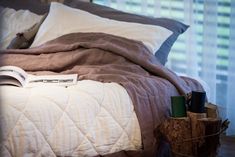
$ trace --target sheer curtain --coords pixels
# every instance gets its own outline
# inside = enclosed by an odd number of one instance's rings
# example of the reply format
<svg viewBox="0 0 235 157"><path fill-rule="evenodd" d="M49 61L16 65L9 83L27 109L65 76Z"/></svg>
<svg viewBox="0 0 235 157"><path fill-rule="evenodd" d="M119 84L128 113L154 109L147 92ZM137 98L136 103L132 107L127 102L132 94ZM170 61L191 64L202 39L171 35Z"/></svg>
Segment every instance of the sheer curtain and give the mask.
<svg viewBox="0 0 235 157"><path fill-rule="evenodd" d="M233 0L231 0L231 6L232 10L231 8L230 18L230 35L229 40L230 38L229 51L229 56L228 77L228 86L227 105L227 116L230 120L234 120L233 121L230 125L230 129L228 131L229 134L235 134L235 121L234 123L235 117L235 81L234 83L235 79L235 29L235 1Z"/></svg>
<svg viewBox="0 0 235 157"><path fill-rule="evenodd" d="M219 106L221 116L230 120L230 126L227 133L235 135L235 58L235 0L180 0L176 1L170 0L94 0L94 2L110 6L122 10L139 14L144 14L149 16L162 17L170 17L190 25L190 28L182 35L180 37L174 45L170 54L167 65L171 69L176 72L186 74L195 77L199 77L209 85L210 89L210 93L206 93L210 102L215 103Z"/></svg>

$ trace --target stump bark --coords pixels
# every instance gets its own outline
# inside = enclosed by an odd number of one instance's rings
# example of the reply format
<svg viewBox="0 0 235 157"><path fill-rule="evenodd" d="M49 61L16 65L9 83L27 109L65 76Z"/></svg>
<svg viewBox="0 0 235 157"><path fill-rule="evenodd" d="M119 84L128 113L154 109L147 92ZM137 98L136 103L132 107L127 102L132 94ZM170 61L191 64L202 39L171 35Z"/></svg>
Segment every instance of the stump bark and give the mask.
<svg viewBox="0 0 235 157"><path fill-rule="evenodd" d="M190 139L191 137L191 127L190 120L188 117L184 117L182 118L170 118L163 123L160 127L160 129L161 133L165 135L171 146L171 149L174 155L178 157L178 156L182 156L178 154L185 154L190 156L193 155L192 148L192 143L190 142L182 142L183 139Z"/></svg>
<svg viewBox="0 0 235 157"><path fill-rule="evenodd" d="M192 138L195 138L204 136L204 132L198 128L199 124L199 119L206 118L206 113L199 113L187 112L188 117L190 118L191 124L191 130ZM193 154L197 156L198 155L197 151L198 153L198 147L204 143L204 138L199 138L199 139L191 141L193 146L193 150L192 148Z"/></svg>
<svg viewBox="0 0 235 157"><path fill-rule="evenodd" d="M198 131L202 132L202 133L204 136L204 142L200 145L198 146L197 151L198 156L203 157L215 157L217 154L217 150L220 144L220 136L218 133L216 136L216 133L220 130L222 121L221 119L211 118L203 118L198 120Z"/></svg>

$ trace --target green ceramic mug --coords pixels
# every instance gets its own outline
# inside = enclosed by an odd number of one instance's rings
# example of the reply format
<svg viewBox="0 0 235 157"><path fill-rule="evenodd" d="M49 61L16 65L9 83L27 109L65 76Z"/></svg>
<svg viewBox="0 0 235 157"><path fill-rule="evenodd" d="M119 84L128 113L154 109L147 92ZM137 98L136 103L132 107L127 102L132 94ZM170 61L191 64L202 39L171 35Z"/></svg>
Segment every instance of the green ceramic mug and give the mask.
<svg viewBox="0 0 235 157"><path fill-rule="evenodd" d="M175 117L186 117L186 107L185 103L186 105L185 97L183 96L172 96L171 99L171 103L172 115L170 116Z"/></svg>

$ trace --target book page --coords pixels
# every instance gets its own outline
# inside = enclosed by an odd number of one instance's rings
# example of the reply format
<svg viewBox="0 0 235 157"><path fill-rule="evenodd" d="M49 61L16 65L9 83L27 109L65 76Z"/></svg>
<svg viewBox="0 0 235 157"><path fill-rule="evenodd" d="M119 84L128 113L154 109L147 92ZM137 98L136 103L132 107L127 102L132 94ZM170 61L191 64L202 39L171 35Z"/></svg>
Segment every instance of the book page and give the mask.
<svg viewBox="0 0 235 157"><path fill-rule="evenodd" d="M65 75L37 75L39 76L33 75L28 75L25 86L28 87L33 87L43 85L53 85L64 86L68 86L73 85L77 83L77 74L67 74Z"/></svg>
<svg viewBox="0 0 235 157"><path fill-rule="evenodd" d="M0 79L0 85L11 85L19 87L22 87L22 84L16 79L12 77L6 76L1 76Z"/></svg>
<svg viewBox="0 0 235 157"><path fill-rule="evenodd" d="M1 84L10 84L18 86L23 86L21 87L25 86L25 85L27 78L27 73L22 69L18 67L14 66L3 66L1 67L0 68L0 80Z"/></svg>

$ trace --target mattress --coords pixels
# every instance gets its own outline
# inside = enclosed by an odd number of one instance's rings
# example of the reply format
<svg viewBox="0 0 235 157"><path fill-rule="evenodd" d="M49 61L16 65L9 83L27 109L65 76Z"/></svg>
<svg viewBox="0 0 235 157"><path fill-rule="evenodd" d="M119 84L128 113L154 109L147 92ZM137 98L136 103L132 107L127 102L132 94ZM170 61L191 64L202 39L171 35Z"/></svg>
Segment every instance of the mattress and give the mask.
<svg viewBox="0 0 235 157"><path fill-rule="evenodd" d="M12 86L0 86L2 107L1 122L3 131L2 156L65 156L92 156L108 154L124 150L139 150L141 147L141 137L139 124L130 98L125 89L117 83L104 83L88 80L78 81L76 85L67 87L51 86L46 85L32 88L20 88Z"/></svg>

